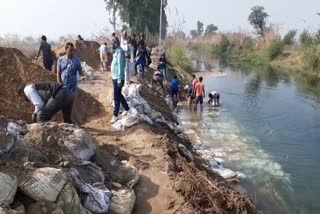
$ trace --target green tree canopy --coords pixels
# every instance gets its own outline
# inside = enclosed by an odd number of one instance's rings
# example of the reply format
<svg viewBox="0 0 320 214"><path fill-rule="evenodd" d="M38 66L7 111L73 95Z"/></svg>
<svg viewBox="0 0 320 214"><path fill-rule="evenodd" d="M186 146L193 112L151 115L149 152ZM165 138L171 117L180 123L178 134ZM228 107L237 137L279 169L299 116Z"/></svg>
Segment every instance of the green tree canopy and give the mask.
<svg viewBox="0 0 320 214"><path fill-rule="evenodd" d="M191 37L194 38L198 36L197 31L195 30L191 30L190 33Z"/></svg>
<svg viewBox="0 0 320 214"><path fill-rule="evenodd" d="M248 19L250 23L254 28L256 31L256 33L262 36L264 36L267 21L267 17L270 16L265 12L265 8L262 6L256 6L251 9L251 12L248 18Z"/></svg>
<svg viewBox="0 0 320 214"><path fill-rule="evenodd" d="M217 30L218 32L218 27L213 24L208 24L210 25L207 25L204 35L207 36L216 32Z"/></svg>
<svg viewBox="0 0 320 214"><path fill-rule="evenodd" d="M198 36L202 36L202 35L204 31L204 25L201 21L197 21L197 34Z"/></svg>
<svg viewBox="0 0 320 214"><path fill-rule="evenodd" d="M127 25L133 32L143 32L147 31L153 34L159 33L160 15L160 8L161 0L103 0L106 2L108 11L114 14L117 12L119 15L123 24ZM167 5L167 0L162 0L163 2L162 15L163 13L162 20L162 33L163 37L165 37L167 30L168 23L166 14L165 9Z"/></svg>

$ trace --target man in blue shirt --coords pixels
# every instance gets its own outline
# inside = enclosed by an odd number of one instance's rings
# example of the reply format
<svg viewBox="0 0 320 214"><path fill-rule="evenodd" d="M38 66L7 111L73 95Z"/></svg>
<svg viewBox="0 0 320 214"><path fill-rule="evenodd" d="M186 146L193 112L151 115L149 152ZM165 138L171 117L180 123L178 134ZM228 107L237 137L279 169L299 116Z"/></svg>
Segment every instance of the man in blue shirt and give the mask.
<svg viewBox="0 0 320 214"><path fill-rule="evenodd" d="M174 74L174 76L171 82L171 94L174 107L176 107L176 106L178 102L178 97L179 85L179 81L176 74L175 76Z"/></svg>
<svg viewBox="0 0 320 214"><path fill-rule="evenodd" d="M126 64L125 53L121 47L120 48L120 43L119 41L115 41L113 45L115 49L114 50L113 58L111 66L111 70L112 78L114 89L114 108L112 120L111 119L110 123L113 124L118 121L119 117L118 119L120 108L120 104L122 105L125 110L125 112L121 115L125 116L129 110L129 107L122 93L122 88L124 84L125 76L125 70Z"/></svg>
<svg viewBox="0 0 320 214"><path fill-rule="evenodd" d="M67 43L65 47L66 53L66 55L61 57L58 59L57 70L57 79L58 83L63 83L68 89L74 93L77 91L77 73L78 71L81 77L81 80L85 79L85 77L82 71L81 63L78 57L74 55L74 45L71 43Z"/></svg>

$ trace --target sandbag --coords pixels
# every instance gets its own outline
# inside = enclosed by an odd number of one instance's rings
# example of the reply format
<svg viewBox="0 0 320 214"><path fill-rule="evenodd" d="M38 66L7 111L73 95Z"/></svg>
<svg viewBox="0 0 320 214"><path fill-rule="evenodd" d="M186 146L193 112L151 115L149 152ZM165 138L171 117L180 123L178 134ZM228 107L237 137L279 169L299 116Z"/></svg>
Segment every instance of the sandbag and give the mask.
<svg viewBox="0 0 320 214"><path fill-rule="evenodd" d="M12 122L9 122L7 125L7 130L10 134L14 135L18 135L22 134L26 132L26 129L16 123Z"/></svg>
<svg viewBox="0 0 320 214"><path fill-rule="evenodd" d="M0 157L3 153L7 153L12 149L16 142L16 136L15 136L4 131L0 130Z"/></svg>
<svg viewBox="0 0 320 214"><path fill-rule="evenodd" d="M94 80L94 69L88 65L87 64L86 62L82 62L81 64L82 70L83 71L85 75L87 80Z"/></svg>
<svg viewBox="0 0 320 214"><path fill-rule="evenodd" d="M107 213L109 208L110 203L110 199L111 193L103 183L88 184L84 182L80 176L78 171L76 169L72 168L71 168L68 174L71 178L74 186L75 186L77 190L80 194L80 198L83 206L87 209L93 213Z"/></svg>
<svg viewBox="0 0 320 214"><path fill-rule="evenodd" d="M0 214L25 214L25 211L21 210L6 209L0 207Z"/></svg>
<svg viewBox="0 0 320 214"><path fill-rule="evenodd" d="M100 183L104 183L105 181L104 175L100 167L93 163L88 161L84 161L73 166L78 172L80 176L84 182L89 184Z"/></svg>
<svg viewBox="0 0 320 214"><path fill-rule="evenodd" d="M131 189L121 189L117 191L112 191L112 197L110 207L110 213L115 214L131 214L132 211L136 200L136 197L134 192L133 189L129 188Z"/></svg>
<svg viewBox="0 0 320 214"><path fill-rule="evenodd" d="M40 201L30 205L27 209L27 212L25 213L32 214L66 214L68 213L64 213L61 207L60 207L56 204L52 202L46 201Z"/></svg>
<svg viewBox="0 0 320 214"><path fill-rule="evenodd" d="M193 161L194 159L193 155L192 154L183 144L179 144L178 146L178 150L180 154L181 155L187 159L189 161Z"/></svg>
<svg viewBox="0 0 320 214"><path fill-rule="evenodd" d="M5 204L11 204L13 201L17 190L18 184L17 178L14 176L10 175L0 172L0 204L4 203Z"/></svg>
<svg viewBox="0 0 320 214"><path fill-rule="evenodd" d="M19 189L25 194L33 199L37 201L41 201L42 200L54 202L64 187L67 181L67 179L63 174L62 170L54 168L47 167L45 168L40 168L36 170L29 176L22 181L19 185Z"/></svg>
<svg viewBox="0 0 320 214"><path fill-rule="evenodd" d="M82 129L75 129L73 134L67 137L64 141L65 146L70 150L75 157L81 160L90 160L91 157L95 154L96 146L93 139L90 134L86 131Z"/></svg>
<svg viewBox="0 0 320 214"><path fill-rule="evenodd" d="M56 202L58 206L62 209L64 213L71 214L90 214L91 212L85 209L81 204L80 198L79 198L78 194L75 189L70 182L68 182L63 189L58 197Z"/></svg>

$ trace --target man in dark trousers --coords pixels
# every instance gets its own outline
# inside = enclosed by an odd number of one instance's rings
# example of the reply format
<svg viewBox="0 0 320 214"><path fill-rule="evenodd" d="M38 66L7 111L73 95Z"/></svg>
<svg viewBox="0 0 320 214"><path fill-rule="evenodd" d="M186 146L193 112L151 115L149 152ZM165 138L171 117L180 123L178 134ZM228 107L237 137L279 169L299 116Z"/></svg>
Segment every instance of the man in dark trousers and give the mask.
<svg viewBox="0 0 320 214"><path fill-rule="evenodd" d="M34 113L32 115L32 122L36 122L40 123L49 121L58 111L62 110L64 121L66 123L72 123L71 118L72 107L74 98L74 94L65 86L61 84L54 82L43 82L34 84L27 85L23 85L18 88L17 92L20 98L27 102L31 102L35 107Z"/></svg>
<svg viewBox="0 0 320 214"><path fill-rule="evenodd" d="M45 35L44 34L41 38L41 43L38 54L36 58L36 61L40 55L41 51L43 55L43 64L45 69L49 71L51 71L52 70L53 60L52 54L51 47L49 43L47 43L47 39Z"/></svg>

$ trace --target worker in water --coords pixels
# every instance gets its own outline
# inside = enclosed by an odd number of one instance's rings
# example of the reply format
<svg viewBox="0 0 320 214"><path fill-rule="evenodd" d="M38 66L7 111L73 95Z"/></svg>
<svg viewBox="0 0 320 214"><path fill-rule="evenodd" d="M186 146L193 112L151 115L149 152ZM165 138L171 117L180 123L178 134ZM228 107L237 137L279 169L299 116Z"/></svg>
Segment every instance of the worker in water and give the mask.
<svg viewBox="0 0 320 214"><path fill-rule="evenodd" d="M71 119L72 107L74 98L74 94L69 90L67 86L54 82L43 82L39 83L20 86L17 90L18 96L23 100L27 102L31 102L35 107L35 109L32 115L32 122L36 122L40 123L49 121L55 114L61 110L63 114L64 122L67 123L72 123Z"/></svg>
<svg viewBox="0 0 320 214"><path fill-rule="evenodd" d="M217 107L221 104L219 102L220 98L220 94L216 91L212 91L208 96L209 96L209 100L208 102L209 104L213 104L213 106Z"/></svg>

